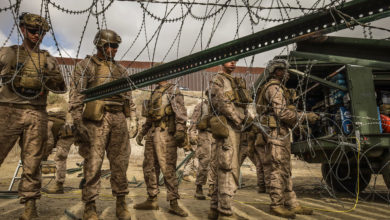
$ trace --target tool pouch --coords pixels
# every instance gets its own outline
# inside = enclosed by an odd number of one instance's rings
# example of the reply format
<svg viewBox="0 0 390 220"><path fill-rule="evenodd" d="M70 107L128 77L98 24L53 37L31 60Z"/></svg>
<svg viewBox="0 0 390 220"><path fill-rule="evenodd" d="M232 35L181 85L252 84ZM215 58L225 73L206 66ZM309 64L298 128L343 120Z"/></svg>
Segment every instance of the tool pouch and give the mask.
<svg viewBox="0 0 390 220"><path fill-rule="evenodd" d="M104 101L98 100L95 101L87 102L84 107L83 113L82 115L84 119L95 121L100 121L103 119L104 113Z"/></svg>

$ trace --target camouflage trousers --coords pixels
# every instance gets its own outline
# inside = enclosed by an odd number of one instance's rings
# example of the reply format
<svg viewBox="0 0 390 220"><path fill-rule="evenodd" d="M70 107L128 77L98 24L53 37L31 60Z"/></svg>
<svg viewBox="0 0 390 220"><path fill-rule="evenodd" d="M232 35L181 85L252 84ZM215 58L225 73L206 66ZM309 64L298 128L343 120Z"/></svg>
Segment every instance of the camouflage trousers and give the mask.
<svg viewBox="0 0 390 220"><path fill-rule="evenodd" d="M227 125L229 132L229 137L222 139L216 139L216 154L212 157L214 161L210 164L215 167L211 169L216 170L216 178L214 184L214 189L211 196L211 203L210 207L213 209L217 209L220 213L225 213L223 214L229 215L233 214L231 207L232 200L238 186L239 170L240 141L241 133L234 130L230 124Z"/></svg>
<svg viewBox="0 0 390 220"><path fill-rule="evenodd" d="M52 121L48 121L47 138L47 139L44 145L43 156L43 160L46 161L51 153L55 145L56 145L54 136L52 131L53 123Z"/></svg>
<svg viewBox="0 0 390 220"><path fill-rule="evenodd" d="M189 160L188 159L184 165L183 170L183 176L193 175L197 171L199 164L198 158L195 157L197 156L193 154L193 155ZM185 151L184 154L185 158L186 157L192 152L190 151ZM192 146L194 150L194 146L192 144ZM196 146L195 149L197 149Z"/></svg>
<svg viewBox="0 0 390 220"><path fill-rule="evenodd" d="M204 185L206 184L209 171L211 156L211 151L212 145L215 145L214 140L211 133L207 131L199 131L198 136L198 143L197 148L195 152L196 156L197 159L198 157L199 164L197 172L195 184L198 185Z"/></svg>
<svg viewBox="0 0 390 220"><path fill-rule="evenodd" d="M86 181L82 191L82 200L85 202L93 201L97 199L99 193L101 172L102 165L104 158L105 152L107 152L107 157L109 161L111 173L110 184L111 182L112 194L115 196L127 195L129 193L127 175L126 176L131 150L129 140L129 135L125 117L122 112L115 113L105 112L103 118L100 122L86 121L84 123L89 132L90 140L89 146L79 146L79 154L84 157L84 177Z"/></svg>
<svg viewBox="0 0 390 220"><path fill-rule="evenodd" d="M258 179L258 185L260 189L266 189L268 193L269 191L270 184L271 166L271 156L270 149L266 146L257 146L255 147L255 151L254 153L258 159L259 167L261 167L261 169L257 169ZM266 188L261 188L264 187Z"/></svg>
<svg viewBox="0 0 390 220"><path fill-rule="evenodd" d="M0 106L0 126L1 130L0 135L0 166L19 138L19 144L21 148L21 158L23 166L23 171L18 189L21 203L25 203L28 199L36 199L40 198L41 180L41 173L40 166L43 155L43 149L47 136L47 122L48 124L47 114L45 110L22 109L5 106Z"/></svg>
<svg viewBox="0 0 390 220"><path fill-rule="evenodd" d="M177 146L174 137L168 133L168 129L163 129L159 127L152 127L149 131L145 139L145 146L143 166L143 171L148 195L152 197L159 195L159 187L158 183L160 174L160 169L164 177L165 186L167 190L167 200L174 200L180 198L178 191L178 180L176 174L177 152Z"/></svg>
<svg viewBox="0 0 390 220"><path fill-rule="evenodd" d="M284 127L280 127L279 129L272 129L268 138L267 142L267 146L270 150L271 158L270 190L271 206L272 208L281 207L293 208L299 205L298 204L295 192L293 190L291 175L291 142L290 144L288 129Z"/></svg>
<svg viewBox="0 0 390 220"><path fill-rule="evenodd" d="M214 185L216 181L217 177L217 163L216 165L217 159L217 151L216 142L214 138L212 137L213 142L211 146L210 159L208 175L208 177L207 177L209 185Z"/></svg>
<svg viewBox="0 0 390 220"><path fill-rule="evenodd" d="M258 153L256 151L251 151L249 146L245 146L244 148L243 146L240 152L240 168L247 157L248 157L255 166L256 167L257 183L259 189L266 189L266 184L264 168L261 160Z"/></svg>
<svg viewBox="0 0 390 220"><path fill-rule="evenodd" d="M65 181L66 173L66 165L69 152L71 147L74 142L74 137L70 136L71 137L60 138L57 143L56 145L57 151L54 159L56 163L56 182L58 183L62 183L62 185Z"/></svg>

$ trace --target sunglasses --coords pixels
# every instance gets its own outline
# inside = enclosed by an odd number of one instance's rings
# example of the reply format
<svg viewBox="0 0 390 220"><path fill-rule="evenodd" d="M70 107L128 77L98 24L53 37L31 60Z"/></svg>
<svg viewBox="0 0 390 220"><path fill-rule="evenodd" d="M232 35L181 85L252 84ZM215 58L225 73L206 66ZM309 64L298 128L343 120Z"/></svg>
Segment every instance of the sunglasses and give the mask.
<svg viewBox="0 0 390 220"><path fill-rule="evenodd" d="M40 29L35 29L27 28L27 31L31 34L36 35L34 34L38 34L41 35L46 33Z"/></svg>
<svg viewBox="0 0 390 220"><path fill-rule="evenodd" d="M114 49L117 49L119 46L119 44L115 43L108 43L110 44L106 44L103 46L112 48Z"/></svg>

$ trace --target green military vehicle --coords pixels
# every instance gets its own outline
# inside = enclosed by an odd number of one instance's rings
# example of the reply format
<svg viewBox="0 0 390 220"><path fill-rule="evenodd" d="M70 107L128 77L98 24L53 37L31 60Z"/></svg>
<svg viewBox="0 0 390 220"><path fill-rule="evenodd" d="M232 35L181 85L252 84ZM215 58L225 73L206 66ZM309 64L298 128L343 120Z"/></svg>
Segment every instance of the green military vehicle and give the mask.
<svg viewBox="0 0 390 220"><path fill-rule="evenodd" d="M302 126L296 129L292 146L292 153L310 163L321 163L322 175L328 186L338 191L355 192L359 184L359 190L364 190L370 182L372 174L382 174L386 185L390 190L390 117L390 59L390 41L339 37L322 37L312 40L298 43L296 50L290 53L290 78L287 87L296 88L297 94L296 103L299 108L318 113L322 116L315 126Z"/></svg>

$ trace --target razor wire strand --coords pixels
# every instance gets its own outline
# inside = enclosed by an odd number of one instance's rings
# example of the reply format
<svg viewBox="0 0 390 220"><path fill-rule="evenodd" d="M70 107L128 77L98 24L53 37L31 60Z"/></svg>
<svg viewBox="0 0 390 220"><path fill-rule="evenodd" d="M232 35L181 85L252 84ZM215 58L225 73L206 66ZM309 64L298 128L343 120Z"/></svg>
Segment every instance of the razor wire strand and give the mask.
<svg viewBox="0 0 390 220"><path fill-rule="evenodd" d="M104 12L99 13L95 11L94 15L103 14L103 16L108 7L103 11ZM360 26L369 28L370 26L370 24L359 24ZM281 7L280 10L287 10L287 7ZM248 12L251 16L253 13L254 12L249 12L249 9ZM183 14L182 13L183 20L188 16L183 16ZM383 30L388 31L388 29L386 28L382 28ZM57 46L58 50L60 50L60 46L59 45ZM332 1L332 3L335 3L340 1ZM231 7L229 6L234 4L228 4L230 5L226 7ZM351 116L354 117L361 117L359 116ZM370 38L372 36L371 32L370 34ZM326 114L331 115L330 113L326 113L325 111ZM203 31L200 31L200 33L203 33ZM82 42L80 40L80 46ZM51 3L51 1L47 1L50 3ZM224 4L220 5L218 6L224 6L222 5ZM217 29L214 29L214 33L215 31ZM209 37L209 43L210 41L211 37L210 39ZM302 7L297 7L300 8L302 9ZM184 5L188 5L190 4L186 4ZM251 9L253 8L251 5ZM238 8L240 7L236 7L234 8ZM376 119L372 119L373 121ZM191 12L190 10L187 11ZM302 98L305 99L306 97ZM319 3L319 1L316 2ZM325 3L325 1L322 2ZM249 5L245 6L248 7L248 6ZM16 26L15 23L14 26ZM306 83L305 83L306 85L308 84ZM221 8L220 10L222 10ZM207 20L206 18L205 20ZM381 28L380 26L379 28ZM141 28L140 30L142 30ZM374 121L373 123L375 123ZM112 1L111 2L112 4ZM291 8L290 9L291 11ZM307 89L307 86L306 87Z"/></svg>

